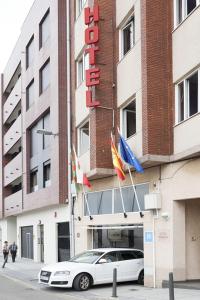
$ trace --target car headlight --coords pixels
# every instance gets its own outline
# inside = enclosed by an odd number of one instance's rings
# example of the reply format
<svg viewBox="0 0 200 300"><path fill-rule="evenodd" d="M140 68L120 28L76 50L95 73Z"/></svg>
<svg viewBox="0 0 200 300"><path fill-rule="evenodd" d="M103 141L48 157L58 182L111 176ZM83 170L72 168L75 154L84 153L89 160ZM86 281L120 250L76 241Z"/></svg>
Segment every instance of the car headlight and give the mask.
<svg viewBox="0 0 200 300"><path fill-rule="evenodd" d="M66 275L70 275L70 271L56 271L54 274L54 276Z"/></svg>

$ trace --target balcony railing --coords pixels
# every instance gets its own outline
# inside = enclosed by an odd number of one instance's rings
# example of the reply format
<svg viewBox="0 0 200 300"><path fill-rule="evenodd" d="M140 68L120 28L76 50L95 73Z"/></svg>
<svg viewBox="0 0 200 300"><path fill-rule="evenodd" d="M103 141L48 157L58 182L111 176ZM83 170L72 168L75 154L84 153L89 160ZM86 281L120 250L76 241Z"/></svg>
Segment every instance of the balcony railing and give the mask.
<svg viewBox="0 0 200 300"><path fill-rule="evenodd" d="M11 149L16 142L20 139L22 134L21 131L21 124L22 120L21 119L21 114L16 120L11 127L7 132L4 137L4 155Z"/></svg>
<svg viewBox="0 0 200 300"><path fill-rule="evenodd" d="M16 157L5 166L4 171L4 186L6 186L18 178L22 175L22 152L20 152Z"/></svg>
<svg viewBox="0 0 200 300"><path fill-rule="evenodd" d="M21 212L22 210L22 190L19 191L5 198L4 199L4 210L5 216L9 216L17 214Z"/></svg>
<svg viewBox="0 0 200 300"><path fill-rule="evenodd" d="M3 112L3 122L5 123L6 121L9 117L19 102L21 97L21 77L20 77L17 82L11 93L6 101L4 105Z"/></svg>

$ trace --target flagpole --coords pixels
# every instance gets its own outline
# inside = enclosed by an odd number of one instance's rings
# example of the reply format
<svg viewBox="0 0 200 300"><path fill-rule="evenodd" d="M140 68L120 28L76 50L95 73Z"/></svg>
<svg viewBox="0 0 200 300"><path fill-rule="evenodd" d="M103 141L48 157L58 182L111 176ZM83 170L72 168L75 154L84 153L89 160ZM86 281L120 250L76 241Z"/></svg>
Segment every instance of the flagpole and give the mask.
<svg viewBox="0 0 200 300"><path fill-rule="evenodd" d="M90 220L94 219L93 218L91 215L88 202L84 187L83 183L82 186L84 196L86 203L87 208Z"/></svg>
<svg viewBox="0 0 200 300"><path fill-rule="evenodd" d="M125 210L124 201L123 197L122 190L119 178L118 179L119 188L120 192L122 205L124 216L126 219L127 217L127 215Z"/></svg>
<svg viewBox="0 0 200 300"><path fill-rule="evenodd" d="M131 172L129 165L127 165L128 167L128 169L132 185L132 186L135 196L139 211L141 219L144 215L141 210L137 194L135 186L133 180Z"/></svg>
<svg viewBox="0 0 200 300"><path fill-rule="evenodd" d="M77 201L78 202L78 196L77 187L77 183L74 182L75 187L76 197ZM77 204L78 210L78 221L81 221L81 218L79 212L79 210L78 203ZM75 206L75 205L74 204L74 206Z"/></svg>

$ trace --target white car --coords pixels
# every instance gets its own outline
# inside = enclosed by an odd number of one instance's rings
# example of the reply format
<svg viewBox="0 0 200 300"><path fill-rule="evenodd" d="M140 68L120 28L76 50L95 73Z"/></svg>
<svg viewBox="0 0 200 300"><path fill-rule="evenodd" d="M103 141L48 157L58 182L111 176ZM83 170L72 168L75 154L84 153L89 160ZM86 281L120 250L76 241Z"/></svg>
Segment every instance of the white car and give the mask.
<svg viewBox="0 0 200 300"><path fill-rule="evenodd" d="M113 269L117 268L117 282L137 280L142 285L144 281L144 272L143 251L135 249L123 248L108 248L102 249L95 249L86 251L65 262L61 262L43 267L39 274L39 283L49 286L56 287L61 287L65 288L72 287L77 290L82 291L87 290L91 285L111 283L113 282Z"/></svg>

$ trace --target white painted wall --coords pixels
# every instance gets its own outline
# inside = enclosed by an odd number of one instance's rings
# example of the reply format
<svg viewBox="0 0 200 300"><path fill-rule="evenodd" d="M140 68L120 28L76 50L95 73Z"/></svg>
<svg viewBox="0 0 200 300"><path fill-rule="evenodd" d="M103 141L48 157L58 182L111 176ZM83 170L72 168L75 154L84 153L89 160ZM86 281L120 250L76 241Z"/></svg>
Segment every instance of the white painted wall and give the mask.
<svg viewBox="0 0 200 300"><path fill-rule="evenodd" d="M2 219L0 222L0 227L2 230L2 246L3 248L4 241L8 241L8 245L9 244L13 243L13 241L17 242L17 238L16 221L16 217L10 217L6 219ZM2 250L1 248L0 251Z"/></svg>
<svg viewBox="0 0 200 300"><path fill-rule="evenodd" d="M75 95L75 100L76 102L75 104L76 126L79 126L89 115L89 108L86 107L86 90L85 79L81 84L76 90Z"/></svg>
<svg viewBox="0 0 200 300"><path fill-rule="evenodd" d="M173 81L175 82L179 80L189 72L195 68L200 64L200 41L199 37L200 33L200 6L173 32L172 38L173 36Z"/></svg>
<svg viewBox="0 0 200 300"><path fill-rule="evenodd" d="M133 6L137 4L135 3L140 1L137 0L116 0L116 23L117 27L121 24L126 16L130 11L132 8L133 10Z"/></svg>
<svg viewBox="0 0 200 300"><path fill-rule="evenodd" d="M200 123L200 114L199 114L194 115L194 116L179 124L174 127L174 154L177 154L188 150L189 149L200 145L200 137L199 133Z"/></svg>
<svg viewBox="0 0 200 300"><path fill-rule="evenodd" d="M62 222L69 222L69 216L68 207L63 205L59 207L57 206L44 210L36 211L18 216L17 221L17 232L19 248L19 252L21 253L20 236L20 228L24 226L33 226L33 233L34 255L34 261L39 262L40 260L40 254L38 244L39 232L38 228L40 221L44 226L44 261L48 264L57 262L57 223Z"/></svg>

